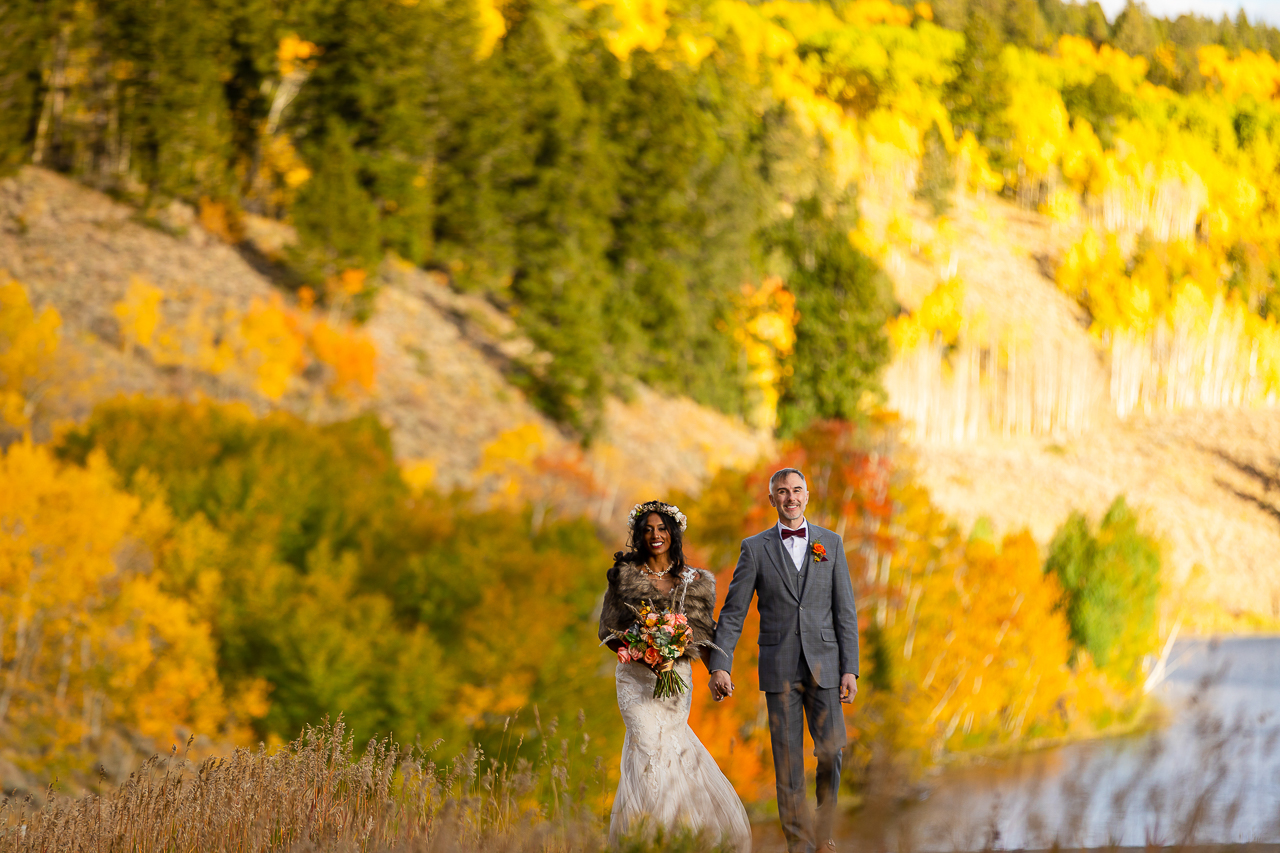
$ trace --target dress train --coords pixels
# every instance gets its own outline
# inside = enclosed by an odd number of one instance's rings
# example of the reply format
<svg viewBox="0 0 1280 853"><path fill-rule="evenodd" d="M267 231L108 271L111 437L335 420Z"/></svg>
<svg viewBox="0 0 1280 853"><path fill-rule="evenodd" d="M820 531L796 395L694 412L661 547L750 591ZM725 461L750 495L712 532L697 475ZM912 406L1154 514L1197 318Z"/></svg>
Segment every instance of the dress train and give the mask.
<svg viewBox="0 0 1280 853"><path fill-rule="evenodd" d="M687 826L695 830L708 830L713 837L730 841L739 853L751 853L751 829L744 806L728 780L687 723L692 701L692 666L687 658L676 662L676 669L690 689L678 695L659 700L652 697L657 674L639 663L617 664L616 675L618 701L626 729L621 761L621 776L612 811L609 838L611 847L641 820L668 827Z"/></svg>

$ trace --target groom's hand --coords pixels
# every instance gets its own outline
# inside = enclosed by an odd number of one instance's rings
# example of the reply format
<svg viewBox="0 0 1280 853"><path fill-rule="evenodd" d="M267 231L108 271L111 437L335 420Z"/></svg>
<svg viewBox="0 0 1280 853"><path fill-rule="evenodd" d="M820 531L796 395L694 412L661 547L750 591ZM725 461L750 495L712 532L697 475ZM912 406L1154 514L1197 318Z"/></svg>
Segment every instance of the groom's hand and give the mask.
<svg viewBox="0 0 1280 853"><path fill-rule="evenodd" d="M709 681L709 687L714 700L719 701L731 695L733 690L733 686L729 675L726 671L718 670L711 673Z"/></svg>
<svg viewBox="0 0 1280 853"><path fill-rule="evenodd" d="M842 676L840 687L840 699L843 704L852 704L856 695L858 690L857 683L857 676L851 673L847 673Z"/></svg>

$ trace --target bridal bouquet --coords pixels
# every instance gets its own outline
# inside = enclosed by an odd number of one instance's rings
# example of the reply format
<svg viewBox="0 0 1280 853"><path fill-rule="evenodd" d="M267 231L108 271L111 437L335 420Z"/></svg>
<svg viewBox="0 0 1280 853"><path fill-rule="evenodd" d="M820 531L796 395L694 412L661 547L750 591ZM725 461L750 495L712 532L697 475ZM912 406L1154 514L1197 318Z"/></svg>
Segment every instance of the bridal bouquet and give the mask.
<svg viewBox="0 0 1280 853"><path fill-rule="evenodd" d="M658 674L653 696L659 699L684 693L689 688L674 667L677 659L682 656L693 642L692 630L685 615L671 610L657 608L646 602L636 611L638 621L625 631L613 633L612 638L620 640L625 644L617 653L620 662L638 661L646 664Z"/></svg>

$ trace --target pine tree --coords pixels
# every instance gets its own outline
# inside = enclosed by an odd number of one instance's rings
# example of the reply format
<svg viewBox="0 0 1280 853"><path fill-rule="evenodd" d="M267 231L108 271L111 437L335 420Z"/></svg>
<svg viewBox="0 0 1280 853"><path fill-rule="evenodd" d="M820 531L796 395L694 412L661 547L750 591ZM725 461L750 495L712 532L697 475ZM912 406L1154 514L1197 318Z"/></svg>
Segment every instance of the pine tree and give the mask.
<svg viewBox="0 0 1280 853"><path fill-rule="evenodd" d="M1117 48L1133 56L1152 57L1161 40L1153 21L1144 4L1128 0L1125 7L1116 18L1113 28L1114 35L1113 42Z"/></svg>
<svg viewBox="0 0 1280 853"><path fill-rule="evenodd" d="M487 291L498 301L518 306L517 319L532 341L553 359L549 365L526 364L522 376L537 402L552 416L589 435L598 421L608 370L603 301L609 287L610 274L606 252L612 240L610 215L616 208L614 161L605 145L602 115L581 93L572 65L583 58L572 50L558 57L532 3L506 9L511 21L505 38L477 74L470 77L442 133L437 148L437 260L451 270L462 287Z"/></svg>
<svg viewBox="0 0 1280 853"><path fill-rule="evenodd" d="M945 146L940 132L936 125L931 125L924 139L924 148L915 196L928 203L935 217L944 216L952 207L951 194L955 188L956 180L955 164Z"/></svg>
<svg viewBox="0 0 1280 853"><path fill-rule="evenodd" d="M379 223L376 231L379 248L395 251L415 263L423 262L429 254L432 217L430 151L432 121L424 99L429 94L427 56L431 43L434 4L403 3L398 0L329 0L300 17L300 27L322 51L314 70L297 97L288 126L299 139L326 134L329 120L337 118L350 134L358 183L374 205Z"/></svg>
<svg viewBox="0 0 1280 853"><path fill-rule="evenodd" d="M42 73L50 59L54 46L50 31L53 2L22 2L18 0L0 0L0 39L5 46L0 55L0 176L9 173L29 158L42 106Z"/></svg>
<svg viewBox="0 0 1280 853"><path fill-rule="evenodd" d="M293 220L299 233L300 243L295 256L297 264L312 281L319 283L349 268L372 268L377 262L381 247L380 225L377 207L361 180L360 160L352 144L352 133L337 117L329 118L322 138L312 138L309 159L316 164L312 177L302 188L293 212Z"/></svg>
<svg viewBox="0 0 1280 853"><path fill-rule="evenodd" d="M796 206L794 217L776 229L770 242L791 267L785 281L795 297L798 316L794 353L783 366L787 376L779 404L779 424L783 434L793 433L817 419L857 419L863 394L878 392L878 373L890 356L884 328L892 303L890 281L872 260L853 247L848 235L856 220L856 207L849 198L824 211L821 201L811 198Z"/></svg>
<svg viewBox="0 0 1280 853"><path fill-rule="evenodd" d="M120 0L98 6L103 59L129 71L120 84L114 106L121 137L128 140L131 167L153 196L180 196L193 199L200 195L227 197L231 194L232 132L222 88L221 46L227 42L226 19L202 4L178 0Z"/></svg>
<svg viewBox="0 0 1280 853"><path fill-rule="evenodd" d="M978 3L970 8L964 31L965 47L958 59L956 76L947 86L944 97L950 113L952 123L957 132L970 131L990 152L993 166L1009 169L1013 164L1008 142L1012 132L1005 116L1010 100L1008 76L1001 59L1003 39L999 23L989 9Z"/></svg>

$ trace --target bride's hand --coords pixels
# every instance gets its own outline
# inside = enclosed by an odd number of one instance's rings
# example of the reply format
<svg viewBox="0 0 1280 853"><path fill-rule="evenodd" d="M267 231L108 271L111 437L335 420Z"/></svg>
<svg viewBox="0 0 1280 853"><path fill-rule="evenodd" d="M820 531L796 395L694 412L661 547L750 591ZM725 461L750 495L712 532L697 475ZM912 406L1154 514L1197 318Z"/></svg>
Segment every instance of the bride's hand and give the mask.
<svg viewBox="0 0 1280 853"><path fill-rule="evenodd" d="M714 699L719 701L731 695L733 690L733 686L729 675L726 671L720 670L712 671L709 681L709 688Z"/></svg>

